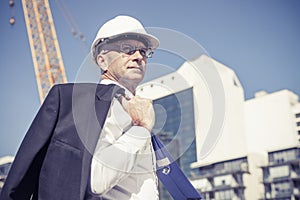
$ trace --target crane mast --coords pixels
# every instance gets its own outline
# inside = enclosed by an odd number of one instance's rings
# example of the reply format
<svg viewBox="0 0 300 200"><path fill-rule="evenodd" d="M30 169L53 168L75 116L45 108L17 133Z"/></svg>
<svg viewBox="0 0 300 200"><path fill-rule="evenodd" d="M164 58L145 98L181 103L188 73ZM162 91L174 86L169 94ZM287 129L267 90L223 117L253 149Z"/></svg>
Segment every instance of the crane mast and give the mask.
<svg viewBox="0 0 300 200"><path fill-rule="evenodd" d="M52 85L59 83L66 83L67 81L62 58L53 20L48 0L22 0L22 4L26 25L28 38L29 40L32 57L38 88L40 100L42 103Z"/></svg>

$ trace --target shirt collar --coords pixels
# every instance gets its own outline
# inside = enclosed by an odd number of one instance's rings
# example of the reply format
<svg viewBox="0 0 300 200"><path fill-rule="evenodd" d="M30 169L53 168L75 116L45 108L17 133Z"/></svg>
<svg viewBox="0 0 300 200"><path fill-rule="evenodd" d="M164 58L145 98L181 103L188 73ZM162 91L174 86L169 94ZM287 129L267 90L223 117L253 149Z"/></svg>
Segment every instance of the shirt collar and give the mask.
<svg viewBox="0 0 300 200"><path fill-rule="evenodd" d="M128 98L132 98L134 96L127 88L115 81L108 79L103 79L100 81L100 85L101 84L105 85L114 84L119 86L125 90L125 94Z"/></svg>

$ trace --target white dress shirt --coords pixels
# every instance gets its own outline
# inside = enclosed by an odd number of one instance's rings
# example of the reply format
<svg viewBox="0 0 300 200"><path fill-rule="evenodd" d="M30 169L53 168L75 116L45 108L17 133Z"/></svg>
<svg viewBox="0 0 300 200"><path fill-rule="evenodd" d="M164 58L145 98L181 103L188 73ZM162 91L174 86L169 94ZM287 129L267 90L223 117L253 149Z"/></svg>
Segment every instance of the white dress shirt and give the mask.
<svg viewBox="0 0 300 200"><path fill-rule="evenodd" d="M146 128L139 126L133 126L131 118L127 112L123 108L119 101L114 97L102 131L97 144L92 161L91 168L91 186L92 192L98 194L104 199L119 200L157 200L158 198L157 179L155 171L156 161L154 151L151 144L151 138L150 133ZM102 80L100 84L118 84L110 80ZM124 86L125 93L129 98L133 96Z"/></svg>

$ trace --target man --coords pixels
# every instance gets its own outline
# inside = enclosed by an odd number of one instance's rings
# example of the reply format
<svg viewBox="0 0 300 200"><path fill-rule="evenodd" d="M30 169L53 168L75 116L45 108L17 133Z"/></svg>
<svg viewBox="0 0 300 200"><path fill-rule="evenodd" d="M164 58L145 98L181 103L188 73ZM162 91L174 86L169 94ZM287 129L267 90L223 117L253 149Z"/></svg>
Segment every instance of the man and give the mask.
<svg viewBox="0 0 300 200"><path fill-rule="evenodd" d="M154 49L158 47L159 43L158 39L147 33L140 22L130 16L119 16L108 21L100 28L92 46L92 55L94 60L99 66L102 72L100 84L63 84L54 86L49 93L28 131L20 147L0 196L0 200L13 199L73 200L92 199L116 199L120 200L133 199L158 199L157 182L155 171L156 164L150 134L154 124L154 114L152 101L135 96L135 89L145 75L147 58L151 56Z"/></svg>

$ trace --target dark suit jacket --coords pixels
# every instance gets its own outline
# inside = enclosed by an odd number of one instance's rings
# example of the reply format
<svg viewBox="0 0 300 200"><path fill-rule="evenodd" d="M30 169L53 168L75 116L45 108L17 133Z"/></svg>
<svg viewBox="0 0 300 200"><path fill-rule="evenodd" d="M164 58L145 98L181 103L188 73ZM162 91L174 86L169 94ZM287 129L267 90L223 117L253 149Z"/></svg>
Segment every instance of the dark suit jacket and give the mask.
<svg viewBox="0 0 300 200"><path fill-rule="evenodd" d="M111 100L115 93L120 88L113 85L86 84L82 83L80 84L65 84L57 85L52 88L31 125L18 151L0 196L0 200L17 199L24 200L28 199L51 200L84 200L89 180L91 158L110 106Z"/></svg>

